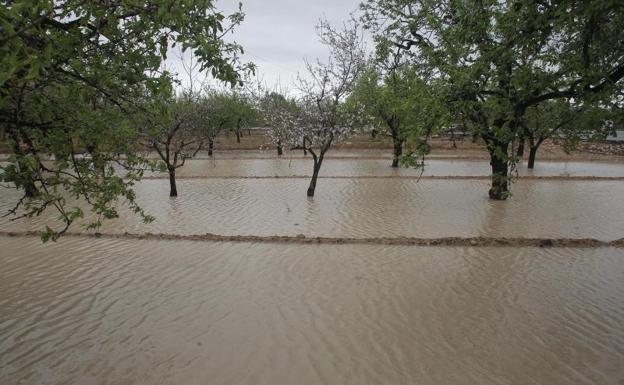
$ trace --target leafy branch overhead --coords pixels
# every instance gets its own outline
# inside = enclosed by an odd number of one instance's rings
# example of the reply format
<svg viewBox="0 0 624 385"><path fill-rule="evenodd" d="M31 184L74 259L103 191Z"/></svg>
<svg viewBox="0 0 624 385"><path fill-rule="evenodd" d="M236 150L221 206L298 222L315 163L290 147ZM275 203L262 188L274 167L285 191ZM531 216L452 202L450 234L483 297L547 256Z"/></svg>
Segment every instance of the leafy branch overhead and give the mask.
<svg viewBox="0 0 624 385"><path fill-rule="evenodd" d="M172 94L172 76L161 68L169 49L176 46L192 51L202 71L210 72L215 78L230 84L240 84L243 73L254 69L252 65L239 62L242 46L223 38L244 19L241 9L229 15L220 12L212 0L177 0L84 2L80 1L36 1L20 0L0 7L0 129L14 152L8 166L2 167L1 180L24 191L24 197L18 201L12 212L28 216L40 215L48 208L55 208L61 215L62 227L46 231L47 238L55 238L77 219L84 215L83 208L71 202L79 198L85 201L96 216L89 226L97 227L103 219L116 217L118 213L115 207L119 199L126 200L132 209L148 219L137 204L132 186L151 165L137 154L140 117L145 101ZM123 177L115 171L117 167L124 169Z"/></svg>

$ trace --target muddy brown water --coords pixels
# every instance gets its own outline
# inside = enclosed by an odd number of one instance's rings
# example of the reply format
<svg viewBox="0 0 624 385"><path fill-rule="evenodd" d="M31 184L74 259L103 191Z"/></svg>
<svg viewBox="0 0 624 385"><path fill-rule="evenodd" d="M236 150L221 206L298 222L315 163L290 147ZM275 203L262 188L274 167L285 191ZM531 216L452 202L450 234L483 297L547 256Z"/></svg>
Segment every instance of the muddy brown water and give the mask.
<svg viewBox="0 0 624 385"><path fill-rule="evenodd" d="M331 158L324 161L320 172L320 176L416 176L420 175L429 176L488 176L492 172L488 162L483 160L449 160L427 159L423 170L403 167L397 168L389 167L392 159L353 159L349 156L337 159ZM187 161L186 165L177 171L177 175L182 176L294 176L301 175L310 176L312 172L312 159L291 159L287 158L279 159L224 159L216 158L214 159L202 159ZM518 175L523 176L588 176L611 177L624 177L624 164L595 162L571 162L542 162L537 164L535 169L531 170L524 165L518 165ZM342 156L342 151L335 154Z"/></svg>
<svg viewBox="0 0 624 385"><path fill-rule="evenodd" d="M0 237L0 384L515 384L622 384L624 380L624 248L443 247L403 246L375 244L319 245L290 243L208 242L71 237L43 246L35 236ZM168 198L168 180L147 180L136 185L139 202L158 219L149 225L122 211L122 218L104 224L101 233L141 233L351 237L440 237L593 238L608 241L624 237L624 180L520 180L512 186L513 197L504 203L487 200L487 180L356 179L349 176L386 175L394 172L380 159L361 164L339 158L326 162L327 172L341 179L320 179L314 199L305 198L307 179L243 179L235 176L288 175L293 163L270 159L195 161L181 173L190 176L228 176L232 179L186 179L178 181L179 198ZM605 168L596 163L565 164L556 161L545 175L583 175L620 176L624 166L615 164ZM437 175L487 175L487 162L439 162ZM0 218L0 232L39 230L55 215L50 215L16 222ZM1 189L0 211L7 211L19 196L14 190ZM294 176L310 164L298 159ZM207 165L213 174L199 172Z"/></svg>
<svg viewBox="0 0 624 385"><path fill-rule="evenodd" d="M139 241L69 238L42 247L36 238L3 238L0 277L0 384L8 384L488 384L620 384L624 376L624 302L624 256L621 249L441 248L362 245L282 245L172 241Z"/></svg>
<svg viewBox="0 0 624 385"><path fill-rule="evenodd" d="M156 222L144 224L134 215L122 210L120 219L105 222L100 231L111 232L191 234L254 235L297 235L335 237L435 237L462 236L562 238L594 238L608 241L621 238L624 234L624 181L519 181L512 186L512 199L504 202L487 200L488 181L444 180L326 179L319 180L315 197L310 199L305 196L308 181L304 179L191 179L178 181L178 198L168 198L168 180L147 180L136 186L139 201L148 212L156 217ZM0 230L22 230L41 229L55 217L44 216L12 223L6 218L0 218ZM7 211L18 197L14 191L6 191L0 202L0 211ZM83 231L78 224L73 231Z"/></svg>

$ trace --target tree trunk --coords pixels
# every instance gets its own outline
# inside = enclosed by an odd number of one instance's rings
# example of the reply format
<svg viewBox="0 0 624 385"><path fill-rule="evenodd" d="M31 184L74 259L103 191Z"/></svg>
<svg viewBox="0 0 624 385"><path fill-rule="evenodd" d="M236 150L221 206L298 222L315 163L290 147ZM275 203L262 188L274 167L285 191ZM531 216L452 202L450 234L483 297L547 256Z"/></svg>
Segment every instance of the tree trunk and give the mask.
<svg viewBox="0 0 624 385"><path fill-rule="evenodd" d="M236 128L236 133L237 143L241 144L240 143L242 134L241 125L242 119L240 118L238 118Z"/></svg>
<svg viewBox="0 0 624 385"><path fill-rule="evenodd" d="M278 156L282 156L283 154L283 150L281 142L278 142L277 145L277 154Z"/></svg>
<svg viewBox="0 0 624 385"><path fill-rule="evenodd" d="M491 157L490 164L492 169L491 182L491 187L489 191L489 198L495 200L506 200L509 194L508 177L508 163L506 157L509 143L499 142L492 144L488 144L488 149Z"/></svg>
<svg viewBox="0 0 624 385"><path fill-rule="evenodd" d="M208 156L211 157L213 156L213 154L214 140L211 138L209 138L208 152Z"/></svg>
<svg viewBox="0 0 624 385"><path fill-rule="evenodd" d="M528 161L528 167L529 169L533 169L534 168L536 155L538 148L538 146L531 146L530 149Z"/></svg>
<svg viewBox="0 0 624 385"><path fill-rule="evenodd" d="M13 142L13 147L14 153L17 158L17 165L19 172L22 176L26 176L25 180L23 183L24 193L27 198L33 198L37 195L38 191L35 185L33 178L33 174L26 163L19 158L25 155L20 147L18 139L17 134L11 135ZM28 170L28 172L24 171Z"/></svg>
<svg viewBox="0 0 624 385"><path fill-rule="evenodd" d="M305 137L302 142L302 147L304 155L305 156L307 156L306 142Z"/></svg>
<svg viewBox="0 0 624 385"><path fill-rule="evenodd" d="M371 132L371 137L372 139L376 139L377 135L377 131L376 129L372 129Z"/></svg>
<svg viewBox="0 0 624 385"><path fill-rule="evenodd" d="M516 155L517 155L518 159L519 157L521 160L524 155L525 140L524 137L520 137L519 140L517 151Z"/></svg>
<svg viewBox="0 0 624 385"><path fill-rule="evenodd" d="M393 138L394 145L393 156L392 167L396 169L399 165L400 158L402 154L402 152L403 140L402 140L398 138Z"/></svg>
<svg viewBox="0 0 624 385"><path fill-rule="evenodd" d="M21 161L18 157L17 165L20 173L23 174L21 177L25 177L23 183L24 193L27 198L33 198L37 196L39 192L34 182L33 173L25 162ZM25 172L25 170L29 170Z"/></svg>
<svg viewBox="0 0 624 385"><path fill-rule="evenodd" d="M24 188L25 196L28 198L33 198L37 195L38 191L33 181L29 181L25 183L24 184Z"/></svg>
<svg viewBox="0 0 624 385"><path fill-rule="evenodd" d="M170 190L170 197L175 197L178 195L177 190L175 175L175 168L171 167L169 167L168 172L169 172Z"/></svg>
<svg viewBox="0 0 624 385"><path fill-rule="evenodd" d="M317 180L318 175L321 167L322 161L322 156L317 159L319 160L315 159L314 164L313 174L310 183L309 187L307 191L307 195L308 197L312 197L314 196Z"/></svg>
<svg viewBox="0 0 624 385"><path fill-rule="evenodd" d="M313 197L315 192L316 184L318 176L326 151L330 148L332 139L331 139L321 147L319 156L317 158L314 153L310 150L314 158L314 166L312 178L309 187L307 191L307 197Z"/></svg>
<svg viewBox="0 0 624 385"><path fill-rule="evenodd" d="M456 141L454 128L452 128L449 132L449 137L452 143L453 147L453 149L457 149L457 146Z"/></svg>

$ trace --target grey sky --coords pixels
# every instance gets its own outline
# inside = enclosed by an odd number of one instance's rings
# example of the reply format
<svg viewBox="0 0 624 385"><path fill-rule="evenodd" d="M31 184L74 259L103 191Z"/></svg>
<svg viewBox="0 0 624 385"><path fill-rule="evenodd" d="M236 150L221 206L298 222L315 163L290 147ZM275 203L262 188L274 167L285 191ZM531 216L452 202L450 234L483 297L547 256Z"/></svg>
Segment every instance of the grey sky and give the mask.
<svg viewBox="0 0 624 385"><path fill-rule="evenodd" d="M297 72L305 72L304 58L311 61L327 57L327 49L320 43L315 31L315 26L323 14L333 24L339 24L348 19L357 8L361 0L313 0L307 1L285 0L243 0L243 10L246 14L244 22L230 36L245 48L244 61L253 61L258 67L257 75L270 87L280 83L282 87L289 87L296 78ZM238 1L221 0L217 2L219 8L227 12L237 9ZM179 65L172 63L178 69Z"/></svg>

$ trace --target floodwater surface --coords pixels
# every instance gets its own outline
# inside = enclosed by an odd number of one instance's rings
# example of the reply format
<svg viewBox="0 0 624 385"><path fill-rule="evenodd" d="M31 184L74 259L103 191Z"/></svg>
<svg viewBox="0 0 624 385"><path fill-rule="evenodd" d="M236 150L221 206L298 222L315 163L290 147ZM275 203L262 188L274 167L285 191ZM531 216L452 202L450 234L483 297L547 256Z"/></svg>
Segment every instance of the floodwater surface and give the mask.
<svg viewBox="0 0 624 385"><path fill-rule="evenodd" d="M5 385L30 384L442 384L621 384L624 379L624 301L624 255L621 249L441 248L362 245L300 245L87 239L70 237L43 247L35 237L2 238L0 282L0 383Z"/></svg>
<svg viewBox="0 0 624 385"><path fill-rule="evenodd" d="M320 176L380 176L384 177L399 176L474 176L487 176L491 174L491 168L487 160L448 160L426 159L424 169L406 168L407 167L391 168L391 159L377 159L345 157L340 159L330 158L325 160L321 166ZM250 177L293 176L308 176L312 174L313 164L312 159L290 159L286 157L281 159L276 158L268 159L206 159L188 160L185 166L176 171L178 176L239 176ZM624 177L624 164L595 162L558 162L542 162L537 164L535 170L527 169L525 165L518 165L518 176L573 176Z"/></svg>
<svg viewBox="0 0 624 385"><path fill-rule="evenodd" d="M327 159L321 175L334 178L319 178L315 197L306 197L310 161L301 159L226 159L190 161L179 173L178 196L170 199L168 179L148 179L136 184L137 200L157 220L146 225L122 207L119 219L107 221L99 231L110 236L98 237L84 235L88 218L72 227L73 234L43 246L38 237L19 232L41 230L52 223L57 214L49 211L39 217L14 221L9 217L0 218L0 385L108 384L214 384L218 385L307 384L383 385L474 384L624 385L624 248L435 247L370 244L324 245L278 242L268 236L355 238L440 238L444 237L587 238L610 241L624 237L624 179L579 180L552 178L559 176L624 177L623 164L542 162L534 172L546 179L517 179L508 201L489 201L487 178L455 178L451 176L488 176L488 162L429 160L425 175L443 175L450 179L415 179L420 171L388 168L389 159L351 159ZM110 234L247 235L261 237L262 243L173 240L138 240L126 235L111 239ZM8 212L21 197L15 189L1 188L0 212Z"/></svg>
<svg viewBox="0 0 624 385"><path fill-rule="evenodd" d="M447 237L452 236L592 238L608 241L622 238L624 226L624 181L538 181L520 180L512 186L512 197L506 201L492 201L487 198L488 181L450 180L352 179L320 179L314 198L306 198L308 179L190 179L178 181L178 198L169 198L169 180L146 180L135 186L139 201L146 211L156 217L156 221L144 225L137 216L121 209L121 218L105 222L100 231L118 233L144 233L246 235L291 235L346 237ZM0 218L0 230L25 230L42 229L56 216L44 216L10 223L10 217ZM18 200L18 194L8 190L0 202L0 211L7 211ZM82 231L82 226L76 225L72 231Z"/></svg>

